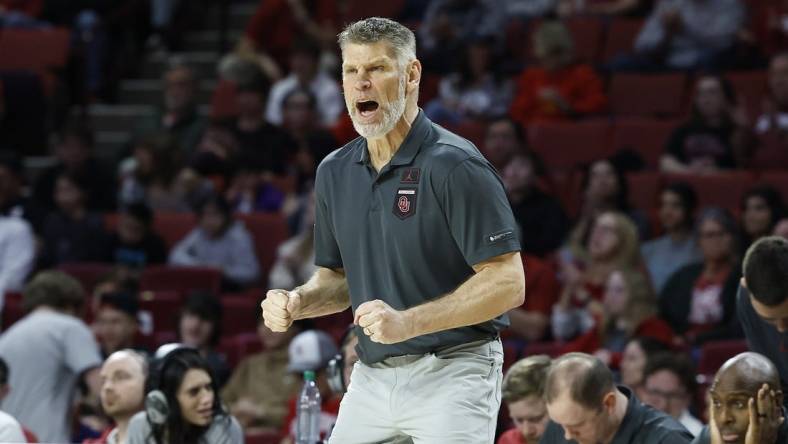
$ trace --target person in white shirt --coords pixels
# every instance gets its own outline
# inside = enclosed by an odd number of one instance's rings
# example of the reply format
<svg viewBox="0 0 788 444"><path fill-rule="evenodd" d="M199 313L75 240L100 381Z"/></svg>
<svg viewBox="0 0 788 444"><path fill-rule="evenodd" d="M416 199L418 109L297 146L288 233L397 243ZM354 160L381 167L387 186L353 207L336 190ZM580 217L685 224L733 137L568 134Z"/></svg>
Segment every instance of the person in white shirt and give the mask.
<svg viewBox="0 0 788 444"><path fill-rule="evenodd" d="M15 418L7 413L0 411L0 442L6 443L15 442L27 442L21 425ZM0 401L7 396L10 391L10 387L8 383L9 369L4 359L0 356Z"/></svg>
<svg viewBox="0 0 788 444"><path fill-rule="evenodd" d="M0 311L3 306L5 293L9 291L20 291L27 276L34 265L35 255L35 239L29 223L23 219L15 217L0 217Z"/></svg>
<svg viewBox="0 0 788 444"><path fill-rule="evenodd" d="M282 108L282 102L289 93L300 86L309 89L317 100L317 109L321 125L328 127L336 123L345 106L338 82L328 74L319 70L320 46L308 40L300 40L295 43L290 58L290 65L291 71L288 76L276 82L271 88L266 109L266 119L270 124L281 125L283 121Z"/></svg>

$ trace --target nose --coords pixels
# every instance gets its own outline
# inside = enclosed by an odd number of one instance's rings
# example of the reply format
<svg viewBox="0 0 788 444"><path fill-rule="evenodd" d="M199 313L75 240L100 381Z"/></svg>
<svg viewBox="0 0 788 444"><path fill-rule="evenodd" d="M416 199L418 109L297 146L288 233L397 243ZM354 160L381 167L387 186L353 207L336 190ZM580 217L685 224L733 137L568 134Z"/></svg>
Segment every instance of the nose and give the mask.
<svg viewBox="0 0 788 444"><path fill-rule="evenodd" d="M729 423L733 422L734 417L730 413L727 407L722 407L720 414L720 419L722 423Z"/></svg>
<svg viewBox="0 0 788 444"><path fill-rule="evenodd" d="M208 390L203 390L200 398L200 402L199 403L200 407L206 407L212 405L214 400L214 394L212 391Z"/></svg>

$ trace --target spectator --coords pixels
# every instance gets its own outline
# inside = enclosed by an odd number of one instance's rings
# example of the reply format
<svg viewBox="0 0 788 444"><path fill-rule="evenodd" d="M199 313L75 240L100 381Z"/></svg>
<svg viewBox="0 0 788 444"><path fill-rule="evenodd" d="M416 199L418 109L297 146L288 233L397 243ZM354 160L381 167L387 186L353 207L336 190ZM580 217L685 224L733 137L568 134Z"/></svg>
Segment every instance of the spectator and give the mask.
<svg viewBox="0 0 788 444"><path fill-rule="evenodd" d="M697 385L695 380L696 370L689 356L669 352L665 352L656 355L648 360L644 373L643 402L670 415L679 422L694 436L698 436L704 424L690 413L689 409L696 392Z"/></svg>
<svg viewBox="0 0 788 444"><path fill-rule="evenodd" d="M319 330L309 330L298 334L291 341L288 350L289 357L288 366L288 371L298 374L302 374L307 371L314 372L316 376L316 382L321 395L321 416L319 422L319 427L323 438L327 437L336 421L341 397L332 395L327 379L326 369L331 359L339 352L333 340L327 333ZM297 396L289 399L288 408L288 413L284 423L283 433L285 437L282 443L292 443L296 433L296 406ZM304 382L299 378L296 385L301 386Z"/></svg>
<svg viewBox="0 0 788 444"><path fill-rule="evenodd" d="M141 138L158 133L169 133L175 141L177 146L177 153L184 159L188 158L196 149L198 145L206 124L205 120L198 114L196 96L198 85L193 70L183 63L172 61L162 77L164 86L162 107L154 114L146 117L137 123L136 131L137 137Z"/></svg>
<svg viewBox="0 0 788 444"><path fill-rule="evenodd" d="M511 19L527 21L531 19L536 19L546 17L554 13L558 2L557 0L533 0L529 1L515 0L501 0L502 5L505 9L506 16Z"/></svg>
<svg viewBox="0 0 788 444"><path fill-rule="evenodd" d="M732 48L736 34L744 24L745 13L743 5L737 0L670 0L657 3L637 38L634 47L635 53L626 63L622 63L618 68L643 69L713 69L723 66L726 53Z"/></svg>
<svg viewBox="0 0 788 444"><path fill-rule="evenodd" d="M493 38L497 46L501 45L503 41L506 17L503 10L496 0L437 0L429 3L419 30L419 48L423 52L418 59L423 61L425 71L443 74L448 74L452 66L446 62L452 60L458 60L460 52L474 36L484 36Z"/></svg>
<svg viewBox="0 0 788 444"><path fill-rule="evenodd" d="M741 206L742 211L741 216L742 234L745 247L749 247L753 242L762 237L771 234L779 220L786 215L785 209L785 205L779 192L771 186L767 185L758 185L748 190L742 199Z"/></svg>
<svg viewBox="0 0 788 444"><path fill-rule="evenodd" d="M82 444L125 444L127 441L129 424L132 417L143 408L143 401L145 394L145 383L148 372L148 364L145 357L131 350L118 350L107 357L102 366L100 375L102 382L100 398L103 412L113 420L114 425L103 432L102 436L95 440L87 440Z"/></svg>
<svg viewBox="0 0 788 444"><path fill-rule="evenodd" d="M94 141L93 130L81 122L75 120L68 122L60 132L58 141L55 148L55 153L58 163L42 172L35 184L33 191L33 200L49 211L57 206L54 198L57 180L64 174L79 178L80 182L84 183L85 203L88 209L96 211L105 211L114 209L116 192L115 178L105 172L112 170L102 166L93 155Z"/></svg>
<svg viewBox="0 0 788 444"><path fill-rule="evenodd" d="M606 284L604 297L601 305L596 301L589 302L584 310L575 311L576 315L581 317L580 325L592 327L580 332L581 336L564 346L562 352L578 351L593 354L608 366L618 369L622 354L628 341L634 337L650 337L669 344L673 342L673 332L665 322L657 317L657 303L646 276L641 270L625 269L617 269L610 274Z"/></svg>
<svg viewBox="0 0 788 444"><path fill-rule="evenodd" d="M492 120L487 126L483 146L479 147L485 157L501 174L514 155L526 150L526 142L525 133L522 127L516 122L507 116ZM542 173L540 164L540 168L537 173Z"/></svg>
<svg viewBox="0 0 788 444"><path fill-rule="evenodd" d="M472 40L462 53L456 70L441 79L439 86L439 97L427 104L424 111L430 119L442 124L456 125L469 120L483 120L500 117L506 115L512 93L512 87L509 80L502 77L499 67L501 63L496 60L497 53L494 38L487 36L479 36Z"/></svg>
<svg viewBox="0 0 788 444"><path fill-rule="evenodd" d="M605 109L607 100L604 94L602 82L590 66L583 64L575 63L574 44L567 28L559 22L545 22L535 30L533 40L534 54L537 60L537 66L528 68L518 77L516 91L510 110L511 117L524 126L534 123L549 121L564 121L600 112Z"/></svg>
<svg viewBox="0 0 788 444"><path fill-rule="evenodd" d="M757 120L754 128L757 139L757 144L753 153L750 165L754 167L767 169L773 168L777 165L785 165L788 160L786 146L788 146L788 53L779 53L772 58L769 67L768 76L769 94L764 101L764 112Z"/></svg>
<svg viewBox="0 0 788 444"><path fill-rule="evenodd" d="M507 314L510 321L510 328L502 333L504 339L510 334L526 341L536 341L545 340L549 329L550 318L554 304L557 302L560 291L560 286L553 265L549 261L523 254L522 259L528 279L528 292L529 296L521 306L510 310Z"/></svg>
<svg viewBox="0 0 788 444"><path fill-rule="evenodd" d="M274 0L261 3L248 23L245 31L236 48L236 56L248 60L254 60L263 70L269 78L276 79L281 78L290 57L294 41L300 36L306 36L320 43L322 49L321 64L335 69L337 57L335 53L337 29L339 23L338 8L334 1L324 0L311 1L299 0Z"/></svg>
<svg viewBox="0 0 788 444"><path fill-rule="evenodd" d="M689 443L692 437L683 426L667 415L642 404L629 388L615 385L611 371L599 360L591 356L579 353L572 353L556 359L548 372L545 388L545 398L550 421L542 438L542 442L561 444L575 442L582 444L620 441L635 443L669 443L674 444Z"/></svg>
<svg viewBox="0 0 788 444"><path fill-rule="evenodd" d="M27 221L35 233L40 233L46 213L43 209L32 200L24 195L23 191L24 179L24 168L20 157L16 152L9 150L0 150L0 216L5 216L21 218Z"/></svg>
<svg viewBox="0 0 788 444"><path fill-rule="evenodd" d="M733 109L736 104L735 92L729 82L718 76L705 75L697 81L691 120L675 129L667 143L666 152L661 156L660 167L662 171L674 173L706 173L735 168L740 163L744 150L745 124L739 116L740 112Z"/></svg>
<svg viewBox="0 0 788 444"><path fill-rule="evenodd" d="M287 411L287 401L297 394L300 387L298 377L287 370L288 356L288 347L293 337L303 329L301 321L295 323L295 327L283 333L273 332L265 326L261 318L256 331L263 345L263 351L244 358L236 368L221 393L222 400L227 404L230 412L247 432L252 429L272 429L277 431L282 429Z"/></svg>
<svg viewBox="0 0 788 444"><path fill-rule="evenodd" d="M169 256L169 263L173 265L186 266L210 266L222 269L225 288L243 288L256 282L260 276L260 267L254 251L254 243L251 236L241 221L234 221L229 204L222 197L212 197L204 202L198 211L199 225L174 247Z"/></svg>
<svg viewBox="0 0 788 444"><path fill-rule="evenodd" d="M676 271L683 266L700 261L701 257L696 239L693 232L695 210L697 203L697 199L694 189L688 184L683 182L666 185L660 195L660 203L658 215L664 235L643 244L641 251L645 264L649 272L656 294L660 294L669 277Z"/></svg>
<svg viewBox="0 0 788 444"><path fill-rule="evenodd" d="M778 390L780 382L780 376L774 364L765 357L756 353L746 352L738 355L726 361L716 374L710 390L710 422L692 444L713 444L721 441L740 444L748 443L773 444L788 442L788 422L785 418L785 413L780 407L783 403L784 393Z"/></svg>
<svg viewBox="0 0 788 444"><path fill-rule="evenodd" d="M180 163L180 156L176 141L171 135L164 133L155 133L147 136L135 145L132 157L121 163L121 170L120 187L118 200L121 205L127 205L143 202L156 209L164 209L174 206L173 201L178 199L173 194L172 186Z"/></svg>
<svg viewBox="0 0 788 444"><path fill-rule="evenodd" d="M317 103L314 95L308 90L300 88L293 90L285 96L282 102L282 111L283 119L282 126L289 134L295 143L293 166L296 171L296 181L297 187L296 191L300 194L304 194L310 191L313 185L317 166L325 157L339 146L331 133L320 127L316 113L316 107Z"/></svg>
<svg viewBox="0 0 788 444"><path fill-rule="evenodd" d="M767 54L773 54L788 47L788 26L784 23L788 17L788 4L784 1L776 1L762 3L748 4L752 27L751 25L752 38L759 49Z"/></svg>
<svg viewBox="0 0 788 444"><path fill-rule="evenodd" d="M88 186L83 177L63 171L56 179L56 187L54 191L54 199L57 209L48 215L45 221L43 233L43 250L41 256L41 264L46 267L65 263L86 262L100 262L107 256L108 239L104 229L104 223L103 218L100 214L92 212L87 206Z"/></svg>
<svg viewBox="0 0 788 444"><path fill-rule="evenodd" d="M35 264L36 246L36 241L30 226L25 220L12 217L0 216L0 312L4 304L4 297L6 292L15 292L20 291L29 273Z"/></svg>
<svg viewBox="0 0 788 444"><path fill-rule="evenodd" d="M597 215L604 211L616 211L626 214L637 227L637 231L641 239L647 239L649 231L647 216L641 211L630 206L629 199L629 185L623 168L619 166L615 158L594 161L586 170L581 186L581 200L580 212L577 222L570 239L577 239L587 236L590 224Z"/></svg>
<svg viewBox="0 0 788 444"><path fill-rule="evenodd" d="M268 277L268 287L290 290L309 279L317 269L314 263L315 256L314 245L315 202L314 193L310 193L309 200L305 207L303 218L301 222L301 228L298 233L277 247L277 256Z"/></svg>
<svg viewBox="0 0 788 444"><path fill-rule="evenodd" d="M140 270L149 265L165 263L167 258L167 249L163 239L153 231L153 213L149 207L143 203L136 203L125 206L119 215L116 231L109 238L109 260L118 265L124 266L134 270Z"/></svg>
<svg viewBox="0 0 788 444"><path fill-rule="evenodd" d="M316 108L319 123L326 128L335 124L339 116L344 111L344 103L338 83L326 72L319 69L319 62L321 49L318 43L307 39L301 39L294 44L290 53L290 74L272 85L265 112L268 123L281 126L284 120L282 111L285 97L296 89L305 88L313 94L316 100Z"/></svg>
<svg viewBox="0 0 788 444"><path fill-rule="evenodd" d="M549 420L543 398L545 381L551 362L550 358L545 355L536 355L519 360L510 367L504 378L502 388L502 397L508 409L510 417L515 427L505 432L498 438L497 444L533 444L538 443Z"/></svg>
<svg viewBox="0 0 788 444"><path fill-rule="evenodd" d="M139 412L131 418L128 428L128 444L211 443L242 444L244 440L243 433L236 419L225 411L217 394L219 387L218 381L212 374L212 369L199 353L189 348L178 348L168 353L152 370L147 397L157 401L143 412Z"/></svg>
<svg viewBox="0 0 788 444"><path fill-rule="evenodd" d="M773 231L772 235L781 237L788 240L788 218L783 218L776 223Z"/></svg>
<svg viewBox="0 0 788 444"><path fill-rule="evenodd" d="M102 295L98 309L94 314L94 320L92 328L101 350L102 355L105 359L119 350L136 348L135 341L139 328L138 316L139 312L139 304L135 293L121 291Z"/></svg>
<svg viewBox="0 0 788 444"><path fill-rule="evenodd" d="M19 443L28 442L25 435L25 431L17 420L12 416L5 412L0 410L0 442L15 442ZM7 364L4 359L0 356L0 402L10 393L10 388L8 383L9 371Z"/></svg>
<svg viewBox="0 0 788 444"><path fill-rule="evenodd" d="M9 383L14 389L3 402L4 409L32 431L44 442L71 442L70 427L72 400L78 381L84 383L88 390L87 402L97 405L100 388L99 367L101 363L99 348L90 330L80 319L85 297L81 285L74 279L60 272L46 271L36 275L26 287L23 294L23 309L28 314L0 336L0 354L9 365L10 373Z"/></svg>
<svg viewBox="0 0 788 444"><path fill-rule="evenodd" d="M599 301L603 299L605 285L613 271L623 268L638 268L641 264L636 230L633 224L622 214L613 212L606 212L599 215L595 220L589 237L576 259L563 261L560 275L564 285L558 303L553 307L552 320L553 336L560 340L569 340L593 327L593 319L583 315L591 301Z"/></svg>
<svg viewBox="0 0 788 444"><path fill-rule="evenodd" d="M644 373L645 367L647 363L652 357L661 352L668 350L668 345L656 339L649 337L633 337L625 346L620 365L620 382L631 389L639 398L643 397Z"/></svg>
<svg viewBox="0 0 788 444"><path fill-rule="evenodd" d="M676 333L684 336L690 344L699 345L708 340L731 338L737 334L730 324L735 323L735 294L740 275L737 252L737 228L733 219L727 211L719 208L706 208L698 219L697 229L702 257L702 262L682 267L670 277L664 287L659 301L661 317L669 323Z"/></svg>
<svg viewBox="0 0 788 444"><path fill-rule="evenodd" d="M220 388L226 383L230 375L230 369L223 354L219 353L215 349L220 343L222 324L222 305L216 297L207 291L195 291L188 297L181 310L177 323L177 338L180 343L197 350L212 372L216 385Z"/></svg>
<svg viewBox="0 0 788 444"><path fill-rule="evenodd" d="M737 318L741 325L747 340L749 350L762 354L771 360L778 367L783 393L788 393L788 356L785 352L788 347L788 282L785 277L788 276L788 240L773 236L763 238L755 242L748 250L744 260L743 270L744 276L737 295ZM784 398L785 407L788 408L788 401Z"/></svg>
<svg viewBox="0 0 788 444"><path fill-rule="evenodd" d="M643 17L647 15L652 9L654 1L650 0L591 0L587 2L578 2L571 0L558 0L557 13L562 17L566 17L574 15L585 15L589 14L593 15L610 16Z"/></svg>
<svg viewBox="0 0 788 444"><path fill-rule="evenodd" d="M116 267L109 271L98 276L94 284L92 289L85 289L93 291L90 297L88 312L96 314L101 304L101 300L104 295L112 293L125 292L139 294L139 281L137 276L131 273L125 268Z"/></svg>
<svg viewBox="0 0 788 444"><path fill-rule="evenodd" d="M238 116L232 127L239 144L239 162L267 174L284 175L287 169L289 157L295 144L285 131L267 122L264 118L263 113L269 86L268 80L258 71L251 80L237 85L236 101L238 112Z"/></svg>
<svg viewBox="0 0 788 444"><path fill-rule="evenodd" d="M569 228L569 221L558 199L544 192L538 182L542 168L541 163L533 152L517 152L502 171L502 177L514 215L520 229L519 238L523 252L540 257L544 257L552 253L562 244Z"/></svg>

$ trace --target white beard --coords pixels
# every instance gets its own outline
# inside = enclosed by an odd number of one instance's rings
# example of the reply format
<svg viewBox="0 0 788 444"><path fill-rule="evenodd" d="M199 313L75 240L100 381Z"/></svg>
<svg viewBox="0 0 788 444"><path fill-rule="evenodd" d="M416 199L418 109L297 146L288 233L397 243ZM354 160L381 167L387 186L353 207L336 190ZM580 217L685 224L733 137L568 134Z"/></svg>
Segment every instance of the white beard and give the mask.
<svg viewBox="0 0 788 444"><path fill-rule="evenodd" d="M367 139L382 137L391 131L404 114L406 106L406 91L407 77L402 75L399 85L398 98L394 101L385 106L379 103L379 111L383 114L380 123L364 124L357 122L356 117L358 113L354 103L352 104L348 103L349 112L354 128L358 134Z"/></svg>

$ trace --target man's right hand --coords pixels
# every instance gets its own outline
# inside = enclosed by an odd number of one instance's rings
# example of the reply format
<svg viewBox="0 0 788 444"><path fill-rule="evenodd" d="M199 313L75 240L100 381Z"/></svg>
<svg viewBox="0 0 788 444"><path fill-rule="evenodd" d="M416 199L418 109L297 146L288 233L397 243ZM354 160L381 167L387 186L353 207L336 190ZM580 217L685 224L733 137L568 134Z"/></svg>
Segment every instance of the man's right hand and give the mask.
<svg viewBox="0 0 788 444"><path fill-rule="evenodd" d="M274 332L285 332L292 324L297 317L301 306L301 295L296 291L289 291L277 289L267 291L266 297L261 304L264 322L269 329Z"/></svg>

